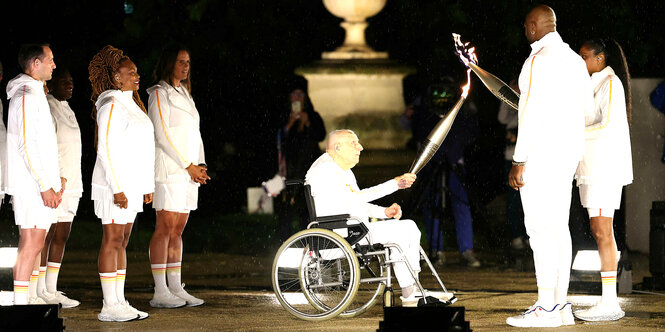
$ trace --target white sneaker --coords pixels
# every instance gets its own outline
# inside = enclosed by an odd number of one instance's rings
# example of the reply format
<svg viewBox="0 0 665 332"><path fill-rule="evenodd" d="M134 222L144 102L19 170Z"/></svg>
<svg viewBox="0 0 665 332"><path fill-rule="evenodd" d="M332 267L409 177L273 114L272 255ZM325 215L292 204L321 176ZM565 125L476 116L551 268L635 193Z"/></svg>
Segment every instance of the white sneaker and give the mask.
<svg viewBox="0 0 665 332"><path fill-rule="evenodd" d="M579 319L587 321L613 321L621 319L625 316L625 312L621 308L618 301L601 301L587 310L580 310L575 312L575 316Z"/></svg>
<svg viewBox="0 0 665 332"><path fill-rule="evenodd" d="M107 305L104 300L102 309L98 316L98 320L106 322L121 322L130 321L138 318L138 314L131 311L121 304L117 303L113 305Z"/></svg>
<svg viewBox="0 0 665 332"><path fill-rule="evenodd" d="M467 266L476 268L481 266L481 265L480 261L476 258L474 252L470 249L468 249L461 254L463 258L467 261Z"/></svg>
<svg viewBox="0 0 665 332"><path fill-rule="evenodd" d="M185 284L183 283L181 287L181 290L177 292L173 292L172 294L184 300L185 300L187 306L197 306L201 305L205 303L205 301L201 299L195 297L186 292L184 289Z"/></svg>
<svg viewBox="0 0 665 332"><path fill-rule="evenodd" d="M410 294L412 295L406 298L401 296L400 297L402 307L417 307L418 305L418 301L423 297L416 297L415 294Z"/></svg>
<svg viewBox="0 0 665 332"><path fill-rule="evenodd" d="M518 316L513 316L506 319L506 324L517 327L558 327L562 325L562 321L558 306L556 304L551 310L547 310L536 304Z"/></svg>
<svg viewBox="0 0 665 332"><path fill-rule="evenodd" d="M28 300L28 304L32 304L30 305L37 304L47 304L47 302L45 300L38 296L34 297L30 297Z"/></svg>
<svg viewBox="0 0 665 332"><path fill-rule="evenodd" d="M53 304L61 304L63 308L72 308L81 305L79 301L71 299L65 296L63 292L57 291L54 293L49 293L45 290L40 296L46 303Z"/></svg>
<svg viewBox="0 0 665 332"><path fill-rule="evenodd" d="M156 291L150 303L151 306L157 308L178 308L187 305L187 302L181 298L173 294L169 291L161 292Z"/></svg>
<svg viewBox="0 0 665 332"><path fill-rule="evenodd" d="M573 316L572 309L572 304L570 303L566 303L561 308L559 312L560 312L562 323L562 325L575 325L575 317Z"/></svg>
<svg viewBox="0 0 665 332"><path fill-rule="evenodd" d="M129 304L127 300L120 304L122 305L128 310L132 312L137 315L139 320L141 320L146 318L150 315L146 312L140 311Z"/></svg>

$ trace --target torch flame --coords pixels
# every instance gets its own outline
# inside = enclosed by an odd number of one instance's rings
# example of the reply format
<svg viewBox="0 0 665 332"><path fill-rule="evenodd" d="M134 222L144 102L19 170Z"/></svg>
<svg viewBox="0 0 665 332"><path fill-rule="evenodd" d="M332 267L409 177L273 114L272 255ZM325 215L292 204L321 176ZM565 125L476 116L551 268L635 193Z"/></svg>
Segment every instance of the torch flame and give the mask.
<svg viewBox="0 0 665 332"><path fill-rule="evenodd" d="M470 74L471 70L469 67L469 63L477 64L478 60L475 51L475 47L468 48L470 42L462 43L460 34L453 33L452 35L454 40L456 52L458 55L461 61L467 68L467 84L462 87L462 97L466 98L469 92L470 88Z"/></svg>

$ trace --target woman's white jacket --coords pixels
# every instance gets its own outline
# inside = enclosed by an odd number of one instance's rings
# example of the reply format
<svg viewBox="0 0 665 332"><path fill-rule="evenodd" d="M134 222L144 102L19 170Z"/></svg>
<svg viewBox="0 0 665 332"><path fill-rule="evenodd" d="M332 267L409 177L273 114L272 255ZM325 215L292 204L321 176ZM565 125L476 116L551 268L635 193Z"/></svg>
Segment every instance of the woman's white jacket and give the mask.
<svg viewBox="0 0 665 332"><path fill-rule="evenodd" d="M585 115L586 128L585 135L585 154L577 169L576 176L578 185L600 183L618 185L622 186L631 183L633 179L631 150L629 128L626 113L626 108L624 90L622 83L616 75L611 67L607 66L603 71L592 74L591 78L594 88L595 109Z"/></svg>
<svg viewBox="0 0 665 332"><path fill-rule="evenodd" d="M200 120L196 106L189 92L182 85L178 90L163 80L147 90L149 94L148 113L154 125L156 146L155 161L155 182L160 183L178 183L189 182L193 183L186 169L191 164L197 165L205 163L204 149L199 126Z"/></svg>
<svg viewBox="0 0 665 332"><path fill-rule="evenodd" d="M152 123L148 117L132 99L133 91L108 90L100 94L95 105L97 109L97 158L93 172L91 198L95 200L113 200L113 194L123 192L129 201L127 209L142 211L142 196L154 192L154 132ZM140 206L133 206L133 204L141 204Z"/></svg>

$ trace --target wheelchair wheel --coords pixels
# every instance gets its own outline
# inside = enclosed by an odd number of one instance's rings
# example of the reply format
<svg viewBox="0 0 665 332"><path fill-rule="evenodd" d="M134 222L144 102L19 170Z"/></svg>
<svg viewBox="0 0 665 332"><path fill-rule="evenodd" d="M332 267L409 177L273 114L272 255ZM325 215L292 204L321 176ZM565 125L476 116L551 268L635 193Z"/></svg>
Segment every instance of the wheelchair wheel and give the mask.
<svg viewBox="0 0 665 332"><path fill-rule="evenodd" d="M384 255L373 255L365 258L365 262L360 264L360 278L359 289L356 295L352 300L350 304L345 311L339 315L346 318L358 316L368 310L381 299L385 288L385 283L380 281L366 282L362 280L366 278L385 277ZM358 256L359 260L362 257Z"/></svg>
<svg viewBox="0 0 665 332"><path fill-rule="evenodd" d="M359 287L359 265L355 253L348 242L334 232L323 229L308 229L297 233L288 239L279 249L274 260L271 274L273 287L278 301L288 312L301 319L313 321L324 320L334 317L344 311L351 303Z"/></svg>

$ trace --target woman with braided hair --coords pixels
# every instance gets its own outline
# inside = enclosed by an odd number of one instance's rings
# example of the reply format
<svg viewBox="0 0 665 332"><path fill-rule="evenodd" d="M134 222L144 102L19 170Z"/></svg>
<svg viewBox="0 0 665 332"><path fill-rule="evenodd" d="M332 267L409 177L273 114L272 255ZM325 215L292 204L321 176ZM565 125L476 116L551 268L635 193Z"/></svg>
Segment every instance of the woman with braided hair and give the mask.
<svg viewBox="0 0 665 332"><path fill-rule="evenodd" d="M593 84L595 106L592 113L586 114L586 147L584 157L578 167L576 174L582 205L588 210L591 231L597 243L601 262L602 297L599 303L588 309L575 312L577 318L588 321L611 321L621 319L625 314L618 303L616 289L617 263L617 249L613 229L613 217L615 209L619 209L623 187L631 183L633 179L629 124L631 113L630 75L624 53L618 43L611 39L597 39L585 42L580 49L580 56L584 59Z"/></svg>
<svg viewBox="0 0 665 332"><path fill-rule="evenodd" d="M145 108L138 95L139 77L136 66L122 51L111 46L106 46L92 58L89 67L89 78L92 85L93 117L96 121L96 140L97 158L93 172L91 197L94 202L95 213L102 223L103 235L98 264L103 296L103 308L97 318L101 321L124 321L147 318L148 314L132 307L124 298L124 287L127 263L126 248L137 213L143 210L142 204L151 203L154 189L154 130Z"/></svg>

